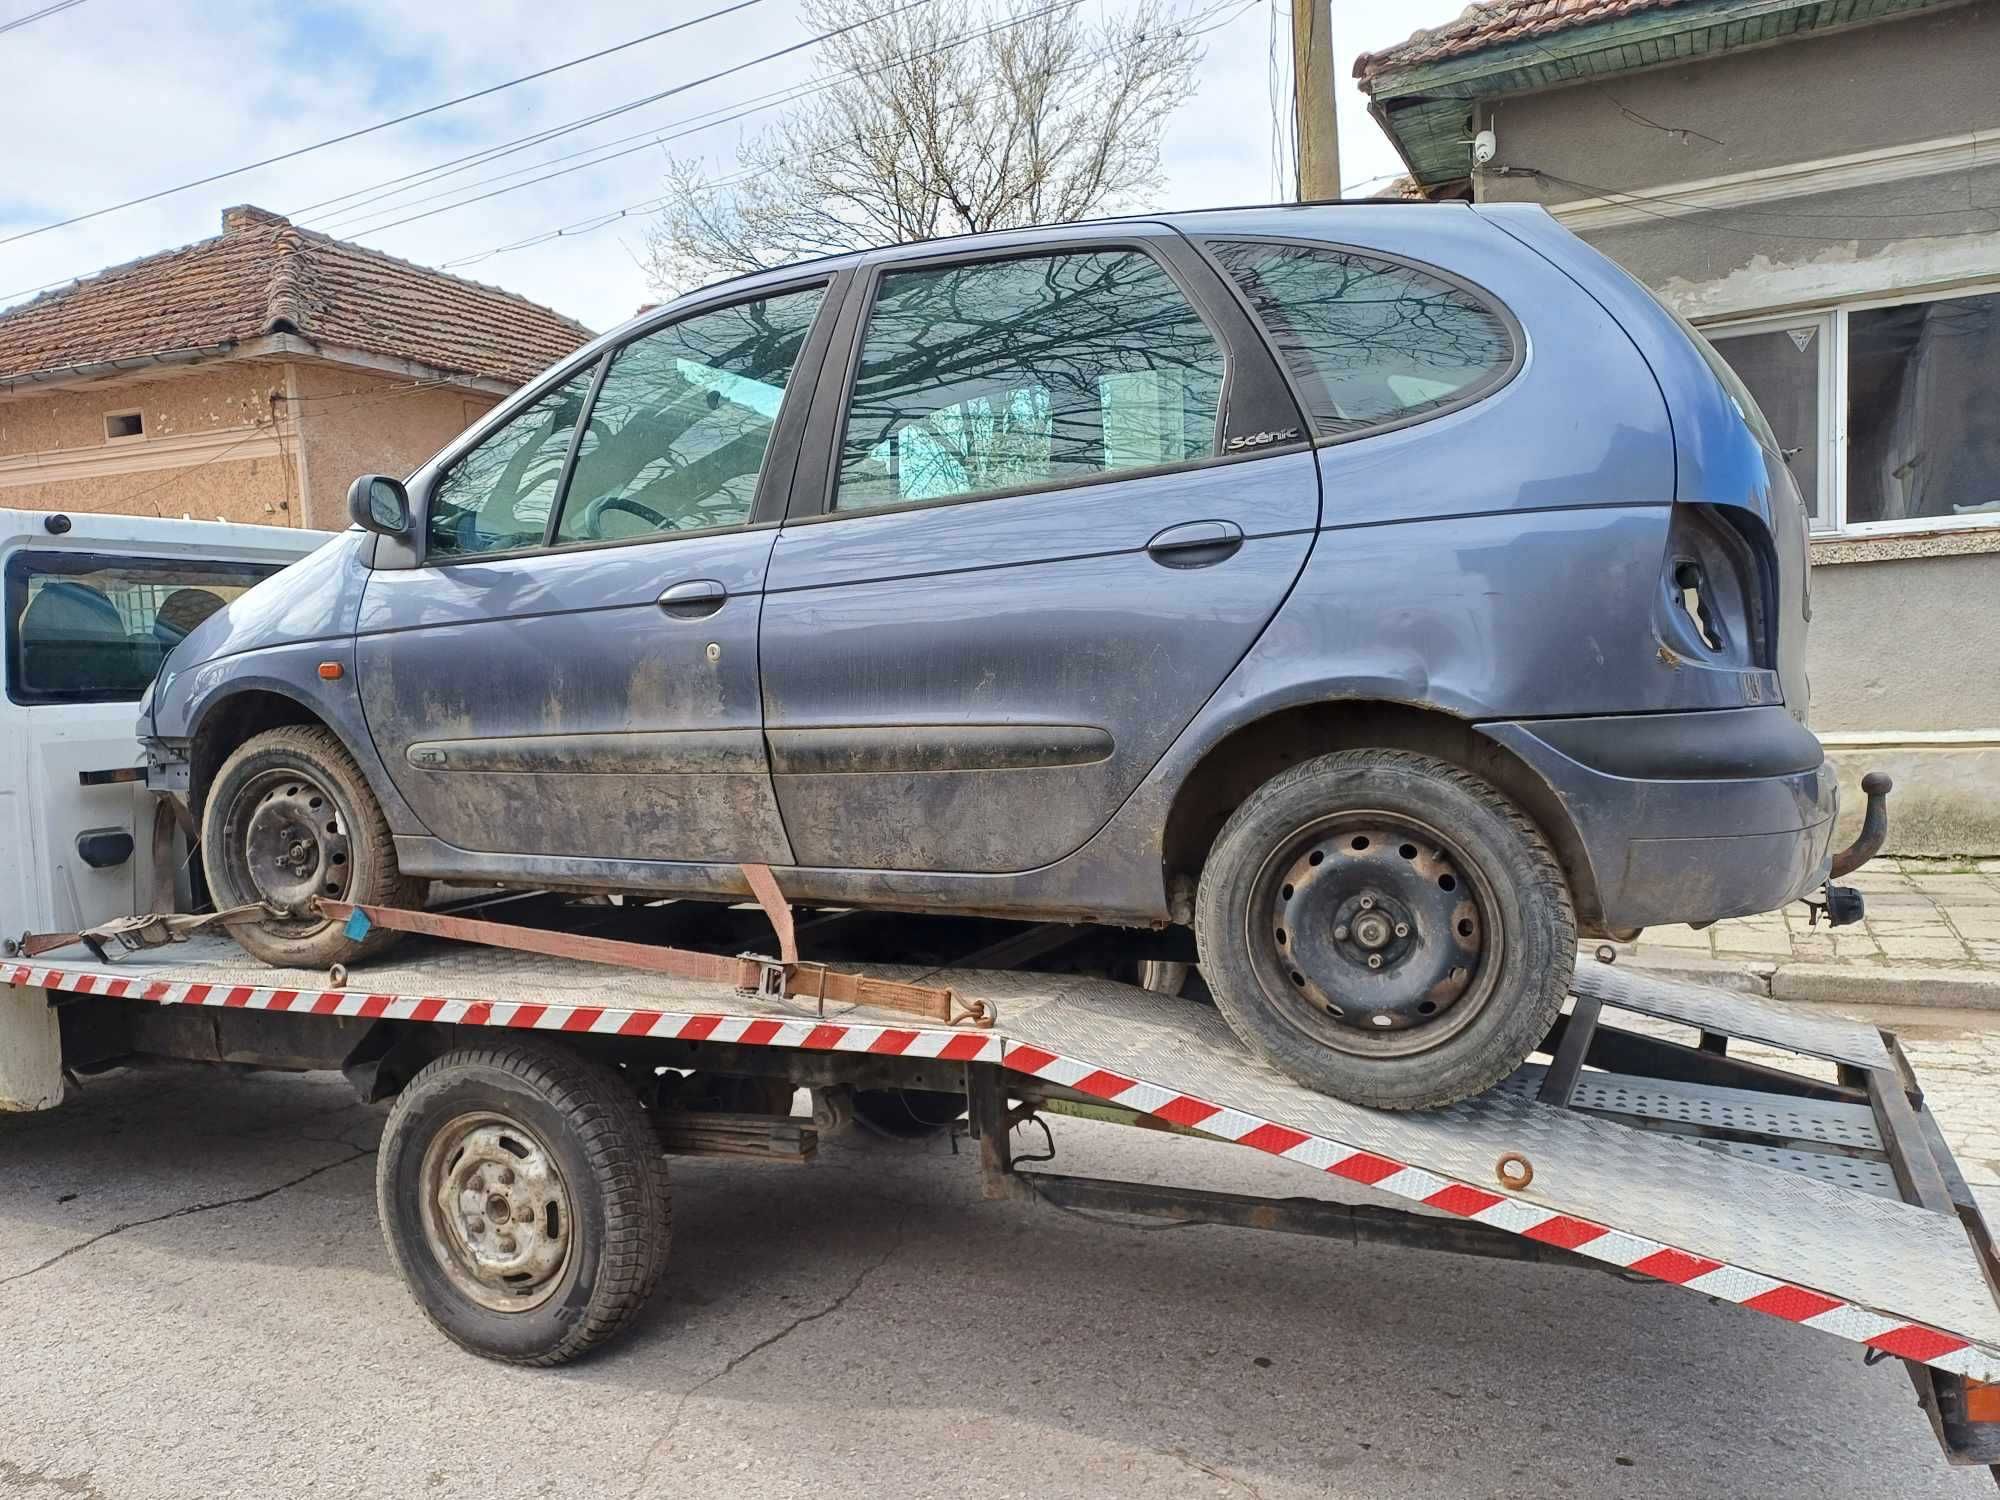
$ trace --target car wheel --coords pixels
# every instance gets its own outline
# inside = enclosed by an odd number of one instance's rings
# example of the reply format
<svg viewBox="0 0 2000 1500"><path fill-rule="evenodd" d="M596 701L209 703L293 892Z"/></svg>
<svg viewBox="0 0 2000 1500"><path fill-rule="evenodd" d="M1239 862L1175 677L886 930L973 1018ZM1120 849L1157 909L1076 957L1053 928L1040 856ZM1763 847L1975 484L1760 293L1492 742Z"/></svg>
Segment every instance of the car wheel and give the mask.
<svg viewBox="0 0 2000 1500"><path fill-rule="evenodd" d="M382 1137L377 1170L378 1205L385 1242L416 1302L442 1333L473 1353L508 1363L545 1366L567 1362L613 1336L646 1305L665 1267L671 1230L667 1163L637 1095L619 1072L546 1043L520 1042L456 1051L427 1064L399 1095Z"/></svg>
<svg viewBox="0 0 2000 1500"><path fill-rule="evenodd" d="M1574 958L1574 914L1565 878L1547 842L1529 819L1482 779L1437 759L1405 751L1355 750L1324 755L1279 774L1252 794L1224 825L1203 872L1197 894L1196 931L1202 970L1225 1017L1246 1043L1300 1083L1353 1103L1395 1109L1435 1107L1482 1092L1508 1075L1543 1041L1566 995Z"/></svg>
<svg viewBox="0 0 2000 1500"><path fill-rule="evenodd" d="M317 896L360 904L407 906L422 904L423 884L400 876L392 836L361 771L335 735L322 727L286 726L254 735L225 760L208 791L202 821L203 868L217 909L263 903L274 913L259 922L233 925L230 932L247 952L271 966L312 968L351 963L384 949L396 935L379 929L361 942L347 937L343 924L316 915L311 904Z"/></svg>

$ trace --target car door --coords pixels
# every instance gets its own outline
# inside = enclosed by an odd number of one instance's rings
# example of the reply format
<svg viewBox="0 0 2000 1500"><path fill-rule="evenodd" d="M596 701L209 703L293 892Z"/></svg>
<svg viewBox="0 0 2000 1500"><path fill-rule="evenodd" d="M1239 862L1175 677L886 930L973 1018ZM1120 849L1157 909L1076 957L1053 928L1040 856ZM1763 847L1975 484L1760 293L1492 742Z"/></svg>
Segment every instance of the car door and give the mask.
<svg viewBox="0 0 2000 1500"><path fill-rule="evenodd" d="M1318 483L1301 417L1268 351L1214 275L1171 230L1133 224L1024 237L974 253L886 252L864 264L825 368L786 523L772 556L761 642L766 727L778 800L800 866L1008 873L1050 863L1075 850L1105 823L1259 635L1303 566L1319 511Z"/></svg>
<svg viewBox="0 0 2000 1500"><path fill-rule="evenodd" d="M361 701L390 775L432 835L463 850L584 860L788 861L761 732L756 632L765 572L805 403L793 396L795 374L815 368L826 335L814 332L830 286L824 277L711 304L651 327L581 368L562 374L441 466L420 504L425 540L420 567L374 571L362 600L356 655Z"/></svg>

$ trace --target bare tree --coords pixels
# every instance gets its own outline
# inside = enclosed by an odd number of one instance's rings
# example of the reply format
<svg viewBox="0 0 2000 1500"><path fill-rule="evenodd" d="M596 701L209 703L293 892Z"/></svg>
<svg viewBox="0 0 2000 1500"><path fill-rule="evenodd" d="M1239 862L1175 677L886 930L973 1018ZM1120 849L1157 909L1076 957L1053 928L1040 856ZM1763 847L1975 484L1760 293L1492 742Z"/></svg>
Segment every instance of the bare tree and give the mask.
<svg viewBox="0 0 2000 1500"><path fill-rule="evenodd" d="M990 0L914 7L881 17L881 0L807 0L802 13L815 31L843 30L823 45L817 87L782 121L745 143L725 186L705 181L698 161L670 159L667 204L648 238L647 271L664 292L817 255L936 236L1077 219L1134 205L1159 183L1159 137L1164 118L1192 94L1201 47L1171 0L1148 0L1090 26L1075 7L1042 0Z"/></svg>

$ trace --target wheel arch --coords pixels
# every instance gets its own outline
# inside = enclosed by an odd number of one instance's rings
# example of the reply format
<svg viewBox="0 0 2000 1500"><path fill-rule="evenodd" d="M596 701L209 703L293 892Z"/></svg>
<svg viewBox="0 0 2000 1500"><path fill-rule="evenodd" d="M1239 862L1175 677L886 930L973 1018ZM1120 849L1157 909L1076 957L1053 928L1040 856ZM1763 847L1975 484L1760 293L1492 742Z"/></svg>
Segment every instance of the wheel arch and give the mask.
<svg viewBox="0 0 2000 1500"><path fill-rule="evenodd" d="M1167 890L1189 889L1196 880L1225 821L1253 790L1289 766L1331 751L1370 748L1405 750L1430 755L1486 779L1527 814L1549 842L1568 882L1580 927L1594 931L1603 927L1597 877L1583 842L1561 800L1549 783L1513 752L1479 732L1473 721L1432 707L1381 699L1325 698L1276 708L1233 729L1207 748L1177 789L1163 831L1162 850Z"/></svg>
<svg viewBox="0 0 2000 1500"><path fill-rule="evenodd" d="M334 724L299 697L266 686L246 686L217 697L204 708L191 733L189 743L191 808L197 820L202 816L208 790L218 770L231 753L251 737L266 730L291 725L327 728L353 755L353 748Z"/></svg>

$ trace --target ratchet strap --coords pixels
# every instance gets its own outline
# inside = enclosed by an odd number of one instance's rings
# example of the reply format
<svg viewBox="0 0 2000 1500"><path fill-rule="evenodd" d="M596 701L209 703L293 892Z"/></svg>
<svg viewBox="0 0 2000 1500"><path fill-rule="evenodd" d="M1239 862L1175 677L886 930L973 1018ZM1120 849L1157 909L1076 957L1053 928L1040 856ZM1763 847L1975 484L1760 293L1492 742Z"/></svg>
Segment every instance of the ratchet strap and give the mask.
<svg viewBox="0 0 2000 1500"><path fill-rule="evenodd" d="M801 999L815 1003L823 1015L826 1005L853 1005L898 1011L950 1024L992 1025L992 1010L982 1001L965 1001L949 987L927 986L831 969L823 964L746 954L735 956L534 928L439 913L319 899L315 906L327 917L345 923L348 935L357 941L376 928L488 945L557 958L599 963L694 980L731 985L743 993L770 1000Z"/></svg>

